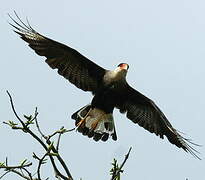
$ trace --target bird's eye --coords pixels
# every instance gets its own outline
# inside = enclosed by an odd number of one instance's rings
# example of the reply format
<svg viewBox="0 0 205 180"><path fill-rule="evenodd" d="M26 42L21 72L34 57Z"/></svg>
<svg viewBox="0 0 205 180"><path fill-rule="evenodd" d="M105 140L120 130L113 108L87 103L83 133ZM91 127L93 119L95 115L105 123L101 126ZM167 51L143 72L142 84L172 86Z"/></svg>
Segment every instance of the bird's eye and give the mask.
<svg viewBox="0 0 205 180"><path fill-rule="evenodd" d="M123 67L124 63L121 63L117 66L119 67Z"/></svg>
<svg viewBox="0 0 205 180"><path fill-rule="evenodd" d="M117 66L119 67L123 69L129 70L127 69L129 69L129 65L125 63L121 63Z"/></svg>

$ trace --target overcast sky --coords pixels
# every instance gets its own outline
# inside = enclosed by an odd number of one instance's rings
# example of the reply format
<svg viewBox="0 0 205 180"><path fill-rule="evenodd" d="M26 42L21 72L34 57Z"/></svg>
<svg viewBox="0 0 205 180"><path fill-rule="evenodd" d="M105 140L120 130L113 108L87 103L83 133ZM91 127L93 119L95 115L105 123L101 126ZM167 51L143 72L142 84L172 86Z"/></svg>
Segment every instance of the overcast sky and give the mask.
<svg viewBox="0 0 205 180"><path fill-rule="evenodd" d="M44 61L44 57L37 56L12 30L7 22L9 13L14 17L14 9L24 21L27 16L31 24L37 31L53 39L66 44L76 49L84 55L98 64L108 69L114 69L121 61L130 64L127 80L132 86L156 102L175 128L185 133L186 137L193 139L196 143L204 145L205 134L204 129L205 85L204 81L205 73L205 2L201 0L191 1L174 0L170 1L162 0L127 1L117 0L108 1L80 0L72 1L68 0L54 1L2 0L0 8L0 18L1 38L0 45L1 49L0 70L0 129L1 145L0 161L4 161L5 157L9 157L9 162L13 165L26 158L32 161L32 152L42 153L41 147L37 144L26 134L11 130L1 122L8 120L16 120L11 110L6 90L10 91L14 99L16 108L20 115L31 114L37 105L39 112L39 122L45 134L49 134L63 126L69 129L74 127L74 122L70 117L74 112L91 101L91 94L81 91L57 74L55 70L50 69ZM118 141L96 142L74 131L62 137L60 152L67 163L70 170L75 179L92 180L97 179L102 180L109 179L109 171L113 157L122 161L130 146L133 147L130 157L125 165L122 180L136 179L145 180L170 180L177 179L202 180L205 176L204 169L205 165L204 160L200 161L168 142L166 138L163 140L134 124L116 110L114 114L118 137ZM204 147L200 147L201 156L202 160L205 153ZM53 172L46 168L45 177ZM4 180L11 179L8 175Z"/></svg>

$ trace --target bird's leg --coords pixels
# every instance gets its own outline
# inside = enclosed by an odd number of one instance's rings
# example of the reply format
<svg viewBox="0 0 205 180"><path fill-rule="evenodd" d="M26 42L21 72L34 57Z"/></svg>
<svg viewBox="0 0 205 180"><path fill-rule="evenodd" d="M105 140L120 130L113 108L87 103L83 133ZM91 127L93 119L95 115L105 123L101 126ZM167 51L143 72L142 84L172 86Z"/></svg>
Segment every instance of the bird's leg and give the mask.
<svg viewBox="0 0 205 180"><path fill-rule="evenodd" d="M86 117L84 117L78 122L77 127L77 128L84 124L86 119L88 116L91 110L91 107L88 112L85 116Z"/></svg>
<svg viewBox="0 0 205 180"><path fill-rule="evenodd" d="M95 122L91 124L91 130L95 130L99 122L99 120L95 120L97 121L93 121Z"/></svg>
<svg viewBox="0 0 205 180"><path fill-rule="evenodd" d="M91 129L94 130L95 130L99 122L104 120L106 118L104 114L103 114L99 117L98 118L98 119L94 121L91 125Z"/></svg>

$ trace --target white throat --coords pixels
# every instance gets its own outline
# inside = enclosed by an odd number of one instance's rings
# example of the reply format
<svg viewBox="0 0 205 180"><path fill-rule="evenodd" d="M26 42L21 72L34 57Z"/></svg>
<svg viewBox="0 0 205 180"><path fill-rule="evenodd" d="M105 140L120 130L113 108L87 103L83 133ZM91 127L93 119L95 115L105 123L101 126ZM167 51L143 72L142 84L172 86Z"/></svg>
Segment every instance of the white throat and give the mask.
<svg viewBox="0 0 205 180"><path fill-rule="evenodd" d="M107 84L111 84L109 83L120 81L118 82L122 81L122 82L126 81L126 77L127 71L128 70L122 69L119 67L118 67L113 71L107 71L107 72L104 77L104 82Z"/></svg>

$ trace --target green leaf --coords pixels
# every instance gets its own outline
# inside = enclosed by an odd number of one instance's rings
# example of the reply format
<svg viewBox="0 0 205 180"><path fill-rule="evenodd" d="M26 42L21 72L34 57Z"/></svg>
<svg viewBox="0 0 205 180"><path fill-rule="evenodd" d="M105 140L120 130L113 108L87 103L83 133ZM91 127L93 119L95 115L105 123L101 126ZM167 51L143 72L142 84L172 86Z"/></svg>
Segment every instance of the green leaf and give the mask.
<svg viewBox="0 0 205 180"><path fill-rule="evenodd" d="M0 162L0 167L4 167L5 166L5 162Z"/></svg>
<svg viewBox="0 0 205 180"><path fill-rule="evenodd" d="M12 121L8 121L10 126L13 126L11 127L18 125L18 124Z"/></svg>
<svg viewBox="0 0 205 180"><path fill-rule="evenodd" d="M54 142L50 142L52 143L48 146L48 152L50 152L53 147Z"/></svg>
<svg viewBox="0 0 205 180"><path fill-rule="evenodd" d="M26 116L28 115L24 115L24 119L25 118L30 121L30 119L31 121L33 117L31 116L33 115Z"/></svg>

